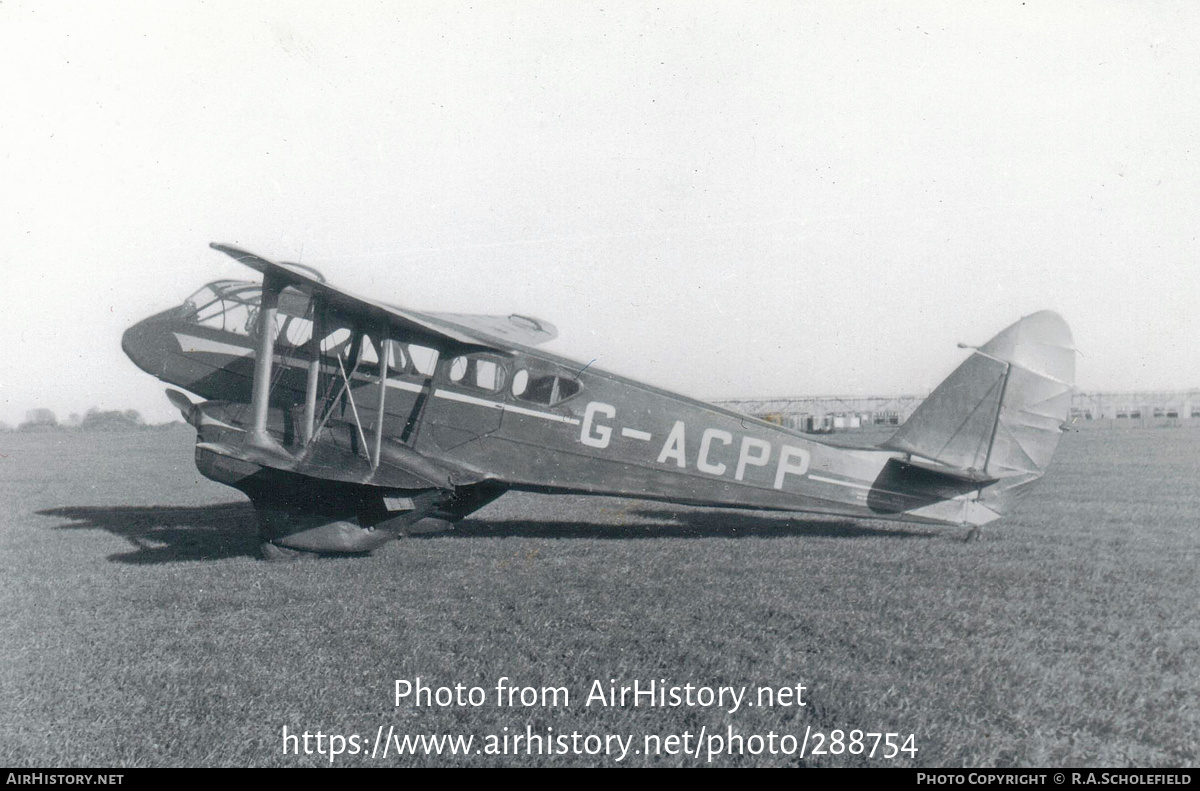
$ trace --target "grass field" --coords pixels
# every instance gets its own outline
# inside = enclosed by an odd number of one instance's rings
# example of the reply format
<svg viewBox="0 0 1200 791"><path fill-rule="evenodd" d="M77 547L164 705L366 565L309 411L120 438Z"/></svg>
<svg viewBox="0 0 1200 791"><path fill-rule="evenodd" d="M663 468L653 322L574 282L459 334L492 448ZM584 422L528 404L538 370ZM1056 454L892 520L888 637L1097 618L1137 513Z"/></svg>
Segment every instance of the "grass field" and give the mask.
<svg viewBox="0 0 1200 791"><path fill-rule="evenodd" d="M858 729L914 734L918 753L891 763L928 766L1197 765L1200 736L1200 429L1068 433L1050 472L1016 515L987 528L982 542L962 543L962 530L695 509L623 500L507 495L449 534L395 542L368 558L268 564L257 561L253 512L240 494L201 478L191 463L192 432L0 434L0 657L0 765L298 765L328 763L323 757L282 755L281 730L370 735L377 732L485 734L520 731L644 735L737 729L745 735ZM591 680L663 680L680 684L806 685L804 709L585 708L582 703ZM420 677L432 684L493 686L501 675L527 686L566 686L573 695L570 708L432 708L392 705L393 680ZM341 757L338 765L612 764L608 757L469 757L413 759ZM719 765L796 764L794 756L718 757ZM703 758L630 755L625 762L695 765ZM844 754L804 760L817 766L870 763Z"/></svg>

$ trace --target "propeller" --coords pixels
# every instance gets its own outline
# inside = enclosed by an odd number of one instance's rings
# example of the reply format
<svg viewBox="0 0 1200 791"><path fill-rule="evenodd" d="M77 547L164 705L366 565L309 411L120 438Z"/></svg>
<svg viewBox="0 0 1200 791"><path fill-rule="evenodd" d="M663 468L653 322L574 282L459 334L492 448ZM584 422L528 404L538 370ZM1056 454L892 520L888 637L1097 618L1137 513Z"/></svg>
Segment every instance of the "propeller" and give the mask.
<svg viewBox="0 0 1200 791"><path fill-rule="evenodd" d="M175 389L167 388L166 394L171 403L180 411L185 421L193 426L198 428L199 411L187 395Z"/></svg>

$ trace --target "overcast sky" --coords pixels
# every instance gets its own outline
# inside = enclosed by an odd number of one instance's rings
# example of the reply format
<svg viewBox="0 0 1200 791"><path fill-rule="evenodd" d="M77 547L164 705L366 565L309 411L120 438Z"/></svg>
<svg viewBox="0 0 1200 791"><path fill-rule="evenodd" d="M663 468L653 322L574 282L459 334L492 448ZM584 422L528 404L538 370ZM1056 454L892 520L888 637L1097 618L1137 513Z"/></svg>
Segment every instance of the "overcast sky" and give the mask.
<svg viewBox="0 0 1200 791"><path fill-rule="evenodd" d="M558 325L554 351L696 396L921 393L934 386L964 355L955 342L981 342L1023 314L1050 307L1068 319L1081 353L1078 382L1085 389L1179 388L1200 386L1199 229L1200 5L1167 2L817 3L271 3L207 2L63 4L6 0L0 4L0 263L3 279L0 326L7 350L0 386L0 419L14 425L30 407L49 406L62 418L92 408L136 408L155 421L175 417L158 381L136 369L119 350L121 331L141 317L176 304L208 280L254 274L207 247L214 240L317 266L336 284L406 306L458 312L528 313Z"/></svg>

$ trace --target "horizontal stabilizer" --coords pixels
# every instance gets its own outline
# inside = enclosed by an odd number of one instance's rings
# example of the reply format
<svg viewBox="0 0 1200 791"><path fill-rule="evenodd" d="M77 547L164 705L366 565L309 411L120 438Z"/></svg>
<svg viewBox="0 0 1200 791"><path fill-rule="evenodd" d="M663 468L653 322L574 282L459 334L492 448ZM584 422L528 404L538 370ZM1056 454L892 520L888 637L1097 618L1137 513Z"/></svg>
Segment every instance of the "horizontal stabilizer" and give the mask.
<svg viewBox="0 0 1200 791"><path fill-rule="evenodd" d="M974 470L950 467L934 462L913 457L900 463L906 466L915 468L961 482L985 485L993 482L997 479L981 474Z"/></svg>

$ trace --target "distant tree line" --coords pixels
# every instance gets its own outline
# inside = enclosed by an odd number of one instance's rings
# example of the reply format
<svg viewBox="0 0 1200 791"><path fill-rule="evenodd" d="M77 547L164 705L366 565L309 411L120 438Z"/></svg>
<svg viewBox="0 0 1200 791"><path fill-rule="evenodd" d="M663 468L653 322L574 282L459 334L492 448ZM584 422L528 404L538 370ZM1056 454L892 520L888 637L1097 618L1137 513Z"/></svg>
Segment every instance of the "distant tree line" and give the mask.
<svg viewBox="0 0 1200 791"><path fill-rule="evenodd" d="M24 421L15 430L24 432L71 430L117 432L164 428L183 424L179 420L163 424L147 424L137 410L102 410L92 407L82 417L74 412L66 423L60 423L52 410L45 408L38 408L27 411ZM13 429L0 421L0 431L9 431Z"/></svg>

